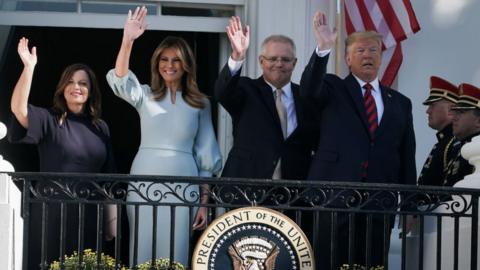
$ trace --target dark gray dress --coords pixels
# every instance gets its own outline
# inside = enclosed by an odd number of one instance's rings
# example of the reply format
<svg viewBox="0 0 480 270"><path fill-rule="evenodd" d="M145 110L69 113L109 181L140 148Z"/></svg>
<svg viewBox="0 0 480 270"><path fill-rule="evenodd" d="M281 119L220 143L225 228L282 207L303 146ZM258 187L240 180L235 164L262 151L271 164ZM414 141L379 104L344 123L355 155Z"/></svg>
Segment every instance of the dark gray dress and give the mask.
<svg viewBox="0 0 480 270"><path fill-rule="evenodd" d="M28 105L28 118L29 124L28 129L23 128L13 116L9 130L9 141L15 143L37 144L38 148L41 172L99 173L110 173L115 171L108 127L104 121L98 120L94 124L89 116L82 114L77 115L72 113L68 113L62 126L58 123L58 115L53 110ZM39 269L42 233L42 204L32 203L28 240L29 254L28 269ZM60 205L56 203L48 204L48 222L46 240L47 253L46 257L47 263L59 259L60 249ZM78 249L78 206L72 204L67 207L67 219L65 249L67 255ZM85 210L84 248L91 248L96 251L96 205L86 205ZM37 188L43 183L33 183Z"/></svg>

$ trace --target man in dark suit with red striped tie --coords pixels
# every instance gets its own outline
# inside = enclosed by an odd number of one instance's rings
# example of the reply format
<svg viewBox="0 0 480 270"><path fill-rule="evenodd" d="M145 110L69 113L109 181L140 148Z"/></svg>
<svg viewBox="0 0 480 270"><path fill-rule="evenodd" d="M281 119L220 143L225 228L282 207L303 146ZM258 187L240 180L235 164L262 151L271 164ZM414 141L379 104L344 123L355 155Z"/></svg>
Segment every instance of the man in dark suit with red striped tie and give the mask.
<svg viewBox="0 0 480 270"><path fill-rule="evenodd" d="M412 105L409 99L397 91L382 85L379 81L378 74L382 57L382 36L375 32L359 32L351 34L346 40L345 59L351 73L343 79L333 74L326 74L326 68L330 51L337 37L336 30L331 31L324 13L317 11L312 22L318 45L302 76L301 85L301 96L314 100L321 116L319 126L321 131L317 151L312 161L308 179L312 180L402 184L416 184L415 151L415 139L412 121ZM349 216L338 214L335 238L331 236L331 216L329 212L321 216L319 242L315 243L318 263L317 269L336 269L340 266L349 262L369 267L385 265L388 252L389 234L384 234L384 222L383 215L373 215L370 226L366 226L366 215L357 214L353 220L354 236L349 239ZM340 199L333 201L333 207L347 207L347 202ZM331 244L335 244L336 251L331 262ZM381 209L380 205L368 205L369 209ZM389 219L386 228L391 228L393 220Z"/></svg>

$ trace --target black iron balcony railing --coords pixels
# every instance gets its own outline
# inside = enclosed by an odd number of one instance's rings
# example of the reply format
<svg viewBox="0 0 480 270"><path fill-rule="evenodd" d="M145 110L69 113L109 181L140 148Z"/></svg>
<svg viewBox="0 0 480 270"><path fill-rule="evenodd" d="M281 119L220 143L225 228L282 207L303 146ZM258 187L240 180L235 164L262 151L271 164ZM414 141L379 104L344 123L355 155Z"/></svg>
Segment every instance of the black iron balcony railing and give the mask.
<svg viewBox="0 0 480 270"><path fill-rule="evenodd" d="M407 269L410 254L414 254L415 259L412 265L417 269L424 269L425 260L435 260L436 269L442 269L445 245L454 246L450 256L453 268L457 270L467 257L469 269L477 269L478 237L479 190L441 187L422 187L387 184L375 184L274 180L188 177L82 174L29 173L9 173L15 183L23 190L22 213L24 220L24 236L23 269L49 269L52 259L58 260L61 270L67 265L63 257L73 250L78 252L78 270L83 264L82 252L87 246L97 251L97 269L103 269L100 253L108 251L105 244L106 209L111 206L116 206L117 221L115 225L117 234L111 254L116 259L112 269L121 269L121 265L131 265L134 270L139 263L138 247L146 245L139 238L139 233L146 228L138 225L145 221L140 211L147 208L151 220L147 228L151 231L152 239L158 238L161 233L158 228L159 222L166 222L169 238L148 243L149 261L156 261L156 250L169 245L170 269L174 269L172 264L176 257L177 246L184 243L176 243L177 233L188 235L188 246L180 247L188 252L187 262L191 260L195 237L192 228L196 209L201 206L208 208L208 222L229 209L245 206L259 205L283 212L304 229L314 249L322 245L330 246L334 251L339 248L337 241L342 233L339 223L347 221L348 244L355 242L355 230L365 230L366 240L378 234L371 226L379 216L383 223L384 245L386 252L382 253L384 269L388 269L388 240L394 217L399 217L402 225L400 231L406 231L409 217L415 217L417 221L417 237L415 245L406 245L409 237L406 233L401 234L401 259L397 269ZM437 233L435 244L435 258L425 257L425 224L434 220ZM332 266L344 263L352 266L355 262L355 246L348 245L347 261L338 261L343 257L328 253ZM446 223L445 218L453 221L453 243L442 241L442 232ZM124 207L129 207L129 213L133 218L130 222L130 240L121 233L126 228ZM375 265L370 260L372 240L365 241L365 269ZM330 241L326 243L320 241L321 227L328 222ZM181 213L187 213L188 230L180 232L183 227L176 223ZM365 216L366 228L356 227L351 222L357 216ZM460 242L465 222L468 221L469 243ZM458 254L460 245L467 245L469 254ZM129 246L132 251L129 258L120 256ZM198 186L209 186L208 190L199 193ZM208 202L200 203L200 197L208 195ZM167 209L168 215L159 215L161 209ZM93 225L95 235L88 235ZM87 238L94 238L94 243L87 243Z"/></svg>

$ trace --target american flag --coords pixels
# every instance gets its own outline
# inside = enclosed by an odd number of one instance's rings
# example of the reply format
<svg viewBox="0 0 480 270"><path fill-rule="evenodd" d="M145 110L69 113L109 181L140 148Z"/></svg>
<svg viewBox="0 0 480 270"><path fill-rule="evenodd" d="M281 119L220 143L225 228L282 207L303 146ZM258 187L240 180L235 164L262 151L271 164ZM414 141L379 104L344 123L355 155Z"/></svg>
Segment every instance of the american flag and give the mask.
<svg viewBox="0 0 480 270"><path fill-rule="evenodd" d="M387 86L391 86L396 77L402 62L403 56L401 46L401 41L405 40L410 35L419 31L420 27L411 4L409 0L344 0L345 14L345 21L347 34L357 31L365 31L363 30L375 31L383 35L383 62L379 74L382 84Z"/></svg>

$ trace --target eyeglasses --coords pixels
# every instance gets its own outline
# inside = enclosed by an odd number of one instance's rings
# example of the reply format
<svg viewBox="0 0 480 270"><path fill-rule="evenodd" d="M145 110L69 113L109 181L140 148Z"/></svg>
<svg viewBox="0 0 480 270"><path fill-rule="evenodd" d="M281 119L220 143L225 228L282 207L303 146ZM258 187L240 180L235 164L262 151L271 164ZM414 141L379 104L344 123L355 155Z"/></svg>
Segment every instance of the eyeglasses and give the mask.
<svg viewBox="0 0 480 270"><path fill-rule="evenodd" d="M282 57L270 57L262 56L262 58L266 60L268 63L273 64L277 62L281 62L283 64L289 64L293 62L296 58Z"/></svg>

